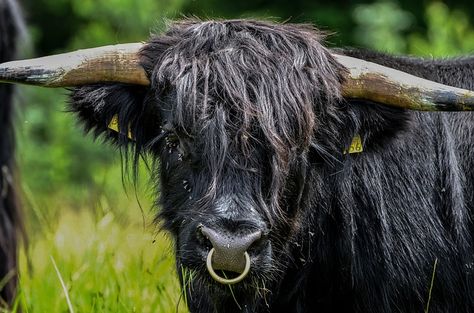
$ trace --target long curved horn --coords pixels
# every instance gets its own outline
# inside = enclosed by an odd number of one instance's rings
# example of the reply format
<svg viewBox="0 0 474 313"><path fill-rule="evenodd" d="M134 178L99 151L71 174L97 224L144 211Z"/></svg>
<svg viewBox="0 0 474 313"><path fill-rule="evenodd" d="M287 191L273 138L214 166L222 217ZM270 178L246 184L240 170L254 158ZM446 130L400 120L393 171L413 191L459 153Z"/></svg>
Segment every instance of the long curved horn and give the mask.
<svg viewBox="0 0 474 313"><path fill-rule="evenodd" d="M73 52L33 59L9 62L0 65L0 82L5 82L26 84L43 86L48 87L70 87L96 83L101 82L119 82L140 85L149 85L149 81L145 72L139 63L138 53L143 45L142 43L130 43L80 50Z"/></svg>
<svg viewBox="0 0 474 313"><path fill-rule="evenodd" d="M0 64L0 82L22 83L50 87L70 87L105 82L119 82L147 86L151 83L139 62L138 52L143 47L143 43L131 43L81 50L73 52L29 60L17 61ZM370 100L384 105L414 110L437 111L455 111L474 110L474 92L437 83L367 61L337 54L333 54L337 61L347 68L346 79L342 87L342 95L347 98Z"/></svg>
<svg viewBox="0 0 474 313"><path fill-rule="evenodd" d="M363 60L337 54L333 54L337 61L347 68L348 70L342 92L343 96L347 98L368 100L380 103L389 106L421 111L469 111L474 110L474 92L467 90L441 84L428 80L397 70Z"/></svg>

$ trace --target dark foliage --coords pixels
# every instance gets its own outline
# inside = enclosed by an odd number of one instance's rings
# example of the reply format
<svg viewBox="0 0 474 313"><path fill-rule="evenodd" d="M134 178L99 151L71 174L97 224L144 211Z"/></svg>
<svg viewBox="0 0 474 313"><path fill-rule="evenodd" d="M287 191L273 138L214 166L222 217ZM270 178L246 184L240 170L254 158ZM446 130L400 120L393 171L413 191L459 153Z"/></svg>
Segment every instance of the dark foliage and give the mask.
<svg viewBox="0 0 474 313"><path fill-rule="evenodd" d="M2 282L0 294L0 306L2 307L11 302L14 298L17 280L17 246L19 231L21 228L21 223L19 209L16 196L14 150L14 133L12 121L13 117L13 107L12 100L13 90L12 85L0 84L0 202L0 281ZM11 60L15 55L16 42L22 23L20 14L16 4L13 0L0 0L0 63Z"/></svg>
<svg viewBox="0 0 474 313"><path fill-rule="evenodd" d="M474 172L473 114L469 113L418 113L389 108L374 103L347 101L340 98L341 69L321 43L322 35L311 27L239 20L229 21L185 21L170 24L166 34L152 38L142 52L142 61L152 81L151 88L114 84L83 87L73 90L71 105L89 130L111 139L136 159L140 154L149 153L156 162L153 167L156 183L160 185L160 222L175 237L178 272L183 267L196 271L188 296L190 309L196 312L423 312L432 288L430 312L472 312L474 308L473 202ZM195 231L200 223L236 232L256 228L268 231L268 241L251 250L252 266L250 276L231 290L212 281L203 266L209 244ZM341 50L341 52L390 66L440 82L474 90L472 59L438 61L388 56L366 51ZM357 133L362 137L364 152L359 154L343 154ZM107 130L108 123L117 114L121 130L118 134ZM433 285L431 281L436 259L438 264ZM130 128L134 141L126 138Z"/></svg>

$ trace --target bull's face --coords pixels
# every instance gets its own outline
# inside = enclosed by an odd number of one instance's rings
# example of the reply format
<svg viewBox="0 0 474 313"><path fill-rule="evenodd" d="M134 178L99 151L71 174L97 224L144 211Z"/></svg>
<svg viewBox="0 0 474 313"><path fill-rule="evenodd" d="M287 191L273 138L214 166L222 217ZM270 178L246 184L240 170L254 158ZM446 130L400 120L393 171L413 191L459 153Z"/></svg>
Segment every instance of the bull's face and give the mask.
<svg viewBox="0 0 474 313"><path fill-rule="evenodd" d="M259 294L254 288L262 288L277 280L287 260L287 249L294 231L300 225L302 196L305 189L307 157L313 138L317 108L339 99L337 66L331 67L333 60L325 49L319 45L316 33L305 37L303 32L291 25L272 32L258 23L206 23L179 25L169 31L168 36L161 36L151 40L141 53L142 63L151 81L150 88L121 85L91 86L75 90L72 97L72 105L88 126L100 132L105 131L112 120L118 120L119 132L107 131L120 144L132 145L138 152L147 151L156 161L156 184L160 194L160 220L165 228L173 234L176 241L176 254L179 272L191 270L196 283L204 284L216 291L230 292L223 284L240 283L234 287L237 291ZM312 54L304 53L309 46L314 50ZM295 42L282 44L287 37Z"/></svg>
<svg viewBox="0 0 474 313"><path fill-rule="evenodd" d="M206 260L213 247L212 269L228 271L227 275L229 279L244 271L246 264L250 259L252 276L268 272L271 268L271 244L269 240L271 225L268 213L270 209L267 197L271 188L269 181L271 156L266 148L251 142L260 139L257 133L238 129L238 117L233 119L226 107L229 103L209 103L209 112L204 116L203 112L196 112L190 116L191 120L184 123L177 109L177 101L176 94L167 98L160 107L158 115L161 122L154 152L159 160L161 203L161 211L160 215L165 227L173 233L176 239L177 258L180 267L196 270L206 279L210 277L206 268ZM170 86L169 91L175 94L178 86ZM202 103L197 103L195 110L202 111Z"/></svg>
<svg viewBox="0 0 474 313"><path fill-rule="evenodd" d="M225 108L229 103L209 104L214 107L207 117L194 116L197 122L183 125L175 114L171 113L176 109L176 99L172 96L160 112L162 137L157 144L156 152L160 160L161 219L165 227L173 233L176 239L177 258L179 267L196 271L202 281L214 284L208 271L221 277L221 283L238 276L242 273L247 276L245 267L251 264L250 273L242 283L251 282L251 277L258 277L269 275L272 267L271 218L271 204L268 200L271 188L270 178L272 157L267 148L251 141L260 139L257 133L237 130L238 118L233 119ZM212 259L211 267L205 269L208 256ZM211 249L213 255L209 256Z"/></svg>

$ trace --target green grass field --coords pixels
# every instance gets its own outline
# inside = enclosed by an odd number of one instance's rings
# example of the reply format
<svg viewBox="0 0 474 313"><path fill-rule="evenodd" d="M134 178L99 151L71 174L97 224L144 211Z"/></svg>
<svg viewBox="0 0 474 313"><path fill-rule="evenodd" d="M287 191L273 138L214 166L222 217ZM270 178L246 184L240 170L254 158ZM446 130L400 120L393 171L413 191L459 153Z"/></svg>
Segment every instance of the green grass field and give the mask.
<svg viewBox="0 0 474 313"><path fill-rule="evenodd" d="M140 223L125 225L119 222L112 212L106 213L98 219L85 210L78 214L67 210L58 220L56 227L39 235L31 237L28 250L21 253L21 270L19 304L25 312L185 312L185 307L180 298L179 286L176 278L173 259L170 252L170 244L166 237L161 234L153 235L151 231L144 229ZM60 284L63 280L65 288Z"/></svg>
<svg viewBox="0 0 474 313"><path fill-rule="evenodd" d="M69 198L62 198L55 195L39 195L34 192L29 192L28 186L23 186L24 194L24 212L28 234L28 243L20 252L20 288L16 306L12 311L36 312L187 312L185 302L181 295L174 264L171 240L153 224L154 211L150 209L151 198L144 195L144 186L137 187L139 195L135 195L133 187L124 189L120 182L122 174L119 165L106 173L97 173L104 183L100 192L90 187L75 193L84 197L83 201L73 201Z"/></svg>
<svg viewBox="0 0 474 313"><path fill-rule="evenodd" d="M25 312L185 312L185 307L180 298L180 291L174 268L174 261L170 252L170 242L161 234L153 235L151 231L144 229L140 223L123 225L111 211L97 219L89 212L75 213L67 210L58 220L57 225L52 229L31 237L28 250L21 253L21 267L20 290L18 302ZM63 280L65 288L60 284Z"/></svg>
<svg viewBox="0 0 474 313"><path fill-rule="evenodd" d="M27 253L21 253L21 273L19 301L27 312L185 312L184 304L177 307L179 299L179 290L168 240L161 234L153 235L138 224L122 225L111 212L103 215L99 220L95 220L89 212L73 213L69 212L60 217L57 227L31 240ZM63 279L66 289L62 288L61 281ZM54 262L57 266L56 272Z"/></svg>

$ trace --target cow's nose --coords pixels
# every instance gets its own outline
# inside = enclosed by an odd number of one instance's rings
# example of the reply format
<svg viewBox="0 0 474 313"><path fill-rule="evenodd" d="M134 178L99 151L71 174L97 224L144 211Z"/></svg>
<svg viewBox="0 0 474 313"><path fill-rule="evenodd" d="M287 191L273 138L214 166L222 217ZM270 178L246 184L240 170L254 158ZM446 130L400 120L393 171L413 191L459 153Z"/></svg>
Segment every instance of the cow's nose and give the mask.
<svg viewBox="0 0 474 313"><path fill-rule="evenodd" d="M258 230L254 230L250 232L240 234L232 233L225 231L219 231L205 226L201 226L200 229L202 233L211 243L214 249L214 252L212 256L212 267L217 270L224 270L239 273L243 272L246 265L246 253L249 248L262 237L262 231Z"/></svg>

